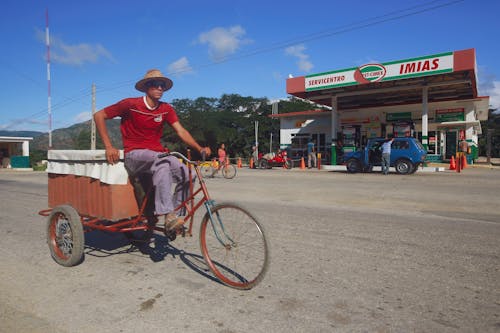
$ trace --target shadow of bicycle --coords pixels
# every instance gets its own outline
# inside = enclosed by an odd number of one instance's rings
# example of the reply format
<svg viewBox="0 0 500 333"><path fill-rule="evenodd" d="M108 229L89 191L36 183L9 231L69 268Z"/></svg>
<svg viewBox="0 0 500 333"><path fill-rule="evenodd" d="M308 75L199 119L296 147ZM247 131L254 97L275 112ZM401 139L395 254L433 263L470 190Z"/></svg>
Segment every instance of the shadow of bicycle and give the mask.
<svg viewBox="0 0 500 333"><path fill-rule="evenodd" d="M189 268L193 271L217 283L222 284L212 273L206 264L202 255L184 251L172 245L168 238L155 232L152 243L136 241L132 241L121 233L114 233L99 231L92 231L85 234L85 243L84 254L90 256L103 258L118 255L128 254L147 255L153 263L163 262L168 255L174 258L178 258ZM141 239L142 234L138 231L137 239Z"/></svg>

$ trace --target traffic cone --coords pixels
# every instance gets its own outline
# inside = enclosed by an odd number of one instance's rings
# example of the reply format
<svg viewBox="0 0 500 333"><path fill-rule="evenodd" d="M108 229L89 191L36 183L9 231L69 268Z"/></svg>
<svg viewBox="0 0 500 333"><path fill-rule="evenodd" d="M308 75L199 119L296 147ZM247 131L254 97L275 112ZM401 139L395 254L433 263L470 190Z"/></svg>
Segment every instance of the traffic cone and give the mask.
<svg viewBox="0 0 500 333"><path fill-rule="evenodd" d="M300 165L300 169L305 169L305 162L303 156L301 159Z"/></svg>
<svg viewBox="0 0 500 333"><path fill-rule="evenodd" d="M452 170L456 170L456 163L453 155L452 155L450 160L450 164L449 169Z"/></svg>
<svg viewBox="0 0 500 333"><path fill-rule="evenodd" d="M465 153L462 156L462 169L464 169L468 167L467 162L466 156Z"/></svg>
<svg viewBox="0 0 500 333"><path fill-rule="evenodd" d="M252 170L254 167L254 163L253 158L250 159L250 164L249 166Z"/></svg>
<svg viewBox="0 0 500 333"><path fill-rule="evenodd" d="M241 157L238 157L237 162L237 166L238 168L242 168L242 164Z"/></svg>

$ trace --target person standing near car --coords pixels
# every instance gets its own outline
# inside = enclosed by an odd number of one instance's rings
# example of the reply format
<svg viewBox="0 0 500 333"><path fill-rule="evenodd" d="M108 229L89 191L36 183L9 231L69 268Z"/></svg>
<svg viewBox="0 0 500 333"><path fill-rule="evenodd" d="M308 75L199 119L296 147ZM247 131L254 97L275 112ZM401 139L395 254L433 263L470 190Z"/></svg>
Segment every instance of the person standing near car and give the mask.
<svg viewBox="0 0 500 333"><path fill-rule="evenodd" d="M185 220L174 213L174 209L182 201L182 194L189 183L187 167L174 156L168 156L161 158L157 155L166 151L161 141L165 124L169 125L183 142L203 155L209 156L211 152L209 147L202 147L181 124L174 109L170 104L160 101L163 93L172 87L173 82L156 69L152 69L147 72L142 80L137 81L134 88L146 94L142 97L126 98L95 113L94 117L97 129L103 142L108 163L113 164L119 162L119 151L112 144L106 126L106 120L118 117L122 118L120 127L125 155L124 163L129 175L148 174L152 175L152 180L155 190L155 215L164 216L165 230L171 230L181 227ZM172 194L172 183L176 183L174 196Z"/></svg>
<svg viewBox="0 0 500 333"><path fill-rule="evenodd" d="M383 143L381 147L382 153L382 158L381 162L382 166L382 174L387 175L389 171L390 164L391 146L394 139L392 134L389 134L387 140Z"/></svg>

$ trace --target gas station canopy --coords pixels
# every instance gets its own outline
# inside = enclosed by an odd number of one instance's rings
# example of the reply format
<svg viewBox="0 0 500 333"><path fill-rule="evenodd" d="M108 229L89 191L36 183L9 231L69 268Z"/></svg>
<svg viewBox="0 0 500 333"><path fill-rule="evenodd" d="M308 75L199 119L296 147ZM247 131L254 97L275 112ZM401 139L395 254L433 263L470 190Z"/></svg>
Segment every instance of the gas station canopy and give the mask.
<svg viewBox="0 0 500 333"><path fill-rule="evenodd" d="M358 67L315 74L287 79L286 84L288 94L323 105L332 106L332 98L337 97L337 107L339 111L362 108L422 103L422 91L425 86L428 92L427 103L455 100L468 100L478 98L475 53L474 49L462 50L378 64L368 64Z"/></svg>

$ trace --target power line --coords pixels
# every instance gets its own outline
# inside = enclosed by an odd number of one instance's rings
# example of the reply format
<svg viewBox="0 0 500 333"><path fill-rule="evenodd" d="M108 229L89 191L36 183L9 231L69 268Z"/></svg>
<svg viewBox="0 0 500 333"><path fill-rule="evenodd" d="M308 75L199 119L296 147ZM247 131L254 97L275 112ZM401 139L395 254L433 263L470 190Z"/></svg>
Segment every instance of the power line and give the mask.
<svg viewBox="0 0 500 333"><path fill-rule="evenodd" d="M214 62L191 66L190 69L200 69L220 65L227 62L238 60L273 51L302 43L309 42L347 33L350 32L363 29L388 22L402 19L432 11L457 4L466 0L449 0L447 1L439 0L430 1L399 10L392 11L382 15L376 16L330 29L317 32L275 43L269 46L256 49L226 57ZM52 108L57 110L74 102L82 99L91 96L91 91L83 88L78 96L68 98L64 101L53 106ZM97 92L106 92L118 89L129 85L134 79L111 84L108 88L99 88ZM47 112L46 108L24 119L29 119L38 116ZM180 70L178 71L166 73L172 75L185 73L188 70ZM12 127L16 122L12 122L4 128Z"/></svg>

